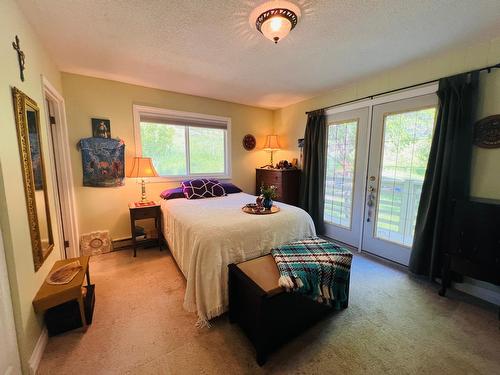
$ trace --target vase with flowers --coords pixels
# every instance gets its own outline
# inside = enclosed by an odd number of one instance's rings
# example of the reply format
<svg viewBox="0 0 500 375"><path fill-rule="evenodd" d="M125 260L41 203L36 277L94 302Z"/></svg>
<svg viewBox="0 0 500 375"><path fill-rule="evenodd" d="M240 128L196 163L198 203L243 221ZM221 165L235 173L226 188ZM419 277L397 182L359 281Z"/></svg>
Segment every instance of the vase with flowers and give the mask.
<svg viewBox="0 0 500 375"><path fill-rule="evenodd" d="M267 210L271 209L273 205L273 201L277 196L277 188L272 185L265 187L263 184L260 189L261 195L263 198L262 203L263 207Z"/></svg>

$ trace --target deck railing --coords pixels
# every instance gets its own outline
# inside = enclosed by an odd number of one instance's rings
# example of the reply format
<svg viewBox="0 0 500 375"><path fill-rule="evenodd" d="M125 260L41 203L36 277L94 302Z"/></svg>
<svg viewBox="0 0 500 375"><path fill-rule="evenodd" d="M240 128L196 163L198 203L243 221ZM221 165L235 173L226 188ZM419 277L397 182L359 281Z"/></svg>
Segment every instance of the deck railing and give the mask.
<svg viewBox="0 0 500 375"><path fill-rule="evenodd" d="M381 180L380 190L375 201L379 203L376 209L376 221L375 236L393 242L410 246L412 243L416 217L422 188L422 180L386 177L384 175ZM352 178L346 177L327 180L325 198L325 220L334 224L339 224L349 222L352 186Z"/></svg>

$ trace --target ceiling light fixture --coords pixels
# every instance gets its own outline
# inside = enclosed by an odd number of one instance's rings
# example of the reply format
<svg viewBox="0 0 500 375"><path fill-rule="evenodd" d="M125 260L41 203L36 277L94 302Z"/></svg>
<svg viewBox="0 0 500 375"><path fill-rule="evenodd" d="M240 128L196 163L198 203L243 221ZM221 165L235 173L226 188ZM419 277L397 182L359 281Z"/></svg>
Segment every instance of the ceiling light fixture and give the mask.
<svg viewBox="0 0 500 375"><path fill-rule="evenodd" d="M300 9L294 4L288 1L275 0L273 1L269 1L254 9L250 16L250 25L254 24L258 31L262 33L267 38L277 44L281 40L286 37L289 33L297 24L300 14Z"/></svg>

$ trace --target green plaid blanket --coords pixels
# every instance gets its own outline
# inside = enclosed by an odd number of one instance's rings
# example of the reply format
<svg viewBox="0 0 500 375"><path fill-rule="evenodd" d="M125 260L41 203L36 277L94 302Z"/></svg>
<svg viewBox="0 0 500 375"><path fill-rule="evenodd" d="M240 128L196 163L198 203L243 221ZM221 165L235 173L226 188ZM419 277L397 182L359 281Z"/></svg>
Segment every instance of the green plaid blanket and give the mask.
<svg viewBox="0 0 500 375"><path fill-rule="evenodd" d="M275 260L280 273L279 285L290 291L292 290L303 294L321 303L329 304L333 302L336 308L340 308L340 304L347 299L349 284L349 278L352 259L352 253L348 250L328 241L318 238L312 238L286 244L272 249L271 253Z"/></svg>

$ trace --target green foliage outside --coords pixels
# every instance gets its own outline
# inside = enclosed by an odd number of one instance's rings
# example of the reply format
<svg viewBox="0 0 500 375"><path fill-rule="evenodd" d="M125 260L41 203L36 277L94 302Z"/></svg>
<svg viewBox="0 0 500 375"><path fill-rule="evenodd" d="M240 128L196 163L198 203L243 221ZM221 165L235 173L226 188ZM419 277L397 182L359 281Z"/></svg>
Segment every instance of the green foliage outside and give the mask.
<svg viewBox="0 0 500 375"><path fill-rule="evenodd" d="M357 121L352 121L339 124L333 124L329 126L328 133L327 160L327 177L325 197L325 215L327 215L327 221L331 221L338 225L349 227L351 220L352 192L354 176L356 152L356 143Z"/></svg>
<svg viewBox="0 0 500 375"><path fill-rule="evenodd" d="M193 127L187 127L179 125L171 125L142 122L140 127L142 151L143 156L152 158L155 167L161 176L184 176L188 174L186 158L186 128L189 133L189 140L190 174L205 174L224 173L225 162L224 159L225 137L225 130L221 129L213 129Z"/></svg>
<svg viewBox="0 0 500 375"><path fill-rule="evenodd" d="M411 179L422 180L425 174L434 126L435 108L429 108L416 111L387 115L385 119L383 161L382 166L382 175L400 179Z"/></svg>
<svg viewBox="0 0 500 375"><path fill-rule="evenodd" d="M193 127L189 128L190 150L190 169L192 174L207 174L224 173L224 164L225 131L221 129L213 129Z"/></svg>
<svg viewBox="0 0 500 375"><path fill-rule="evenodd" d="M389 235L391 240L407 244L412 242L414 224L418 202L427 164L435 120L435 108L428 108L410 112L390 114L385 117L380 187L377 216L377 232L382 237ZM352 121L345 123L329 125L327 160L327 179L325 199L325 218L329 221L340 225L349 226L350 220L355 162L355 150L357 122Z"/></svg>
<svg viewBox="0 0 500 375"><path fill-rule="evenodd" d="M170 125L141 122L140 129L141 133L142 155L146 157L151 157L154 165L159 175L164 176L187 175L185 152L185 126Z"/></svg>

